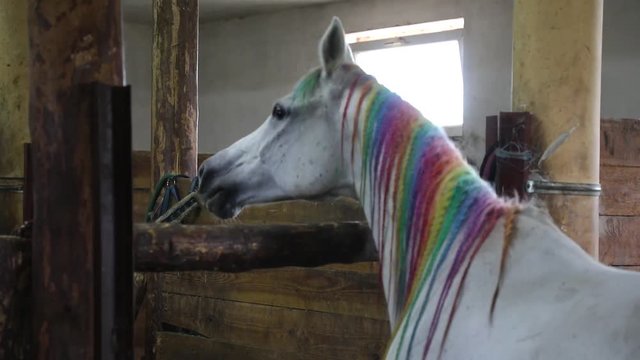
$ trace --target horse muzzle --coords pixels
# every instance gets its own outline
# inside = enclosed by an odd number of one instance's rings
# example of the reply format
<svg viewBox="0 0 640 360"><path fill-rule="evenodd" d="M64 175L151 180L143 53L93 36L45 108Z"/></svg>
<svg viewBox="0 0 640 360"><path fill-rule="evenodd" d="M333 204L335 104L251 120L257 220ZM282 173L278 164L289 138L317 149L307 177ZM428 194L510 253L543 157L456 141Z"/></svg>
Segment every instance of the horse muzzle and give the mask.
<svg viewBox="0 0 640 360"><path fill-rule="evenodd" d="M224 219L230 218L236 215L238 207L237 202L236 204L237 193L234 189L228 188L223 188L215 188L207 192L199 192L199 196L202 202L209 211L218 217Z"/></svg>

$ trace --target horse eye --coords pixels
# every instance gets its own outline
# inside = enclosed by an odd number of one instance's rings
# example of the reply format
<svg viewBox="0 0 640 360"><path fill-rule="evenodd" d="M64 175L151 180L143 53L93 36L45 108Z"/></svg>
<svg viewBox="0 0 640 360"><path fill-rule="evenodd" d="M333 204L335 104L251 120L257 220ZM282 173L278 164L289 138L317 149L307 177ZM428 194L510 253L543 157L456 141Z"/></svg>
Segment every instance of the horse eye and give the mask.
<svg viewBox="0 0 640 360"><path fill-rule="evenodd" d="M287 115L287 111L283 106L279 104L275 104L275 105L272 111L272 117L278 120L282 120Z"/></svg>

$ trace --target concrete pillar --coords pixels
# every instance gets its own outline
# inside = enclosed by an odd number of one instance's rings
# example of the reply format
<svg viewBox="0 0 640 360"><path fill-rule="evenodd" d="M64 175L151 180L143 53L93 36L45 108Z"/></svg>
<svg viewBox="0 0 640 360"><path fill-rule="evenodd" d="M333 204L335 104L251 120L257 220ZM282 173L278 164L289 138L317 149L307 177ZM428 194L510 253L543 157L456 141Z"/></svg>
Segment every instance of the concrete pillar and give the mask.
<svg viewBox="0 0 640 360"><path fill-rule="evenodd" d="M23 166L23 143L29 142L28 113L28 64L27 5L24 0L4 0L0 5L0 205L0 234L6 234L22 222L22 194L16 190L21 186L21 179L24 175Z"/></svg>
<svg viewBox="0 0 640 360"><path fill-rule="evenodd" d="M513 81L512 98L514 111L531 111L536 118L537 126L534 137L542 151L562 133L576 126L576 130L563 146L549 159L543 163L542 169L551 181L595 184L599 183L599 141L601 62L603 0L515 0L514 6L513 37ZM543 195L544 199L557 225L592 255L597 256L598 242L598 198L593 196L571 195Z"/></svg>

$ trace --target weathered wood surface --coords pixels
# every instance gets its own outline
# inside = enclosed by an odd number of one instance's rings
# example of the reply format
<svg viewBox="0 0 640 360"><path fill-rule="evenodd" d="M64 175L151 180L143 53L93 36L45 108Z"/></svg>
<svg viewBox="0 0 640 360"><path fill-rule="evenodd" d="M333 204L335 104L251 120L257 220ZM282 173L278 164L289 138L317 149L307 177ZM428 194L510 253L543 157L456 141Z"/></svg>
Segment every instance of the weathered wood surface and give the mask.
<svg viewBox="0 0 640 360"><path fill-rule="evenodd" d="M634 216L600 216L600 260L606 264L620 266L636 266L640 265L640 217Z"/></svg>
<svg viewBox="0 0 640 360"><path fill-rule="evenodd" d="M99 82L109 85L123 85L123 68L120 0L98 0L89 2L29 0L28 5L28 20L30 43L30 85L29 122L32 139L34 183L33 272L33 298L34 334L37 341L37 359L74 359L113 358L119 355L120 337L114 333L115 339L103 345L102 331L121 330L101 327L103 303L117 298L100 299L98 246L94 239L106 239L118 233L108 234L109 211L105 210L100 218L102 202L114 194L98 194L98 175L103 157L97 157L99 140L93 136L99 132L98 122L108 104L97 102L97 90L93 87L79 88L79 84ZM131 179L114 179L128 184ZM112 357L104 355L113 350Z"/></svg>
<svg viewBox="0 0 640 360"><path fill-rule="evenodd" d="M198 33L199 19L198 0L152 0L153 22L152 68L151 151L151 182L148 186L153 187L160 177L167 173L183 174L191 177L197 174L198 108ZM151 360L156 359L156 332L159 328L162 307L160 294L162 281L160 274L150 274L148 278L149 299L148 318L146 359Z"/></svg>
<svg viewBox="0 0 640 360"><path fill-rule="evenodd" d="M133 186L134 190L140 189L141 190L149 191L156 185L151 183L151 153L148 151L143 151L137 150L132 152L132 166ZM198 166L212 154L201 153L197 155L197 162Z"/></svg>
<svg viewBox="0 0 640 360"><path fill-rule="evenodd" d="M600 215L623 216L640 216L640 167L602 166L601 171L600 178L602 189L600 200ZM640 136L636 141L640 144Z"/></svg>
<svg viewBox="0 0 640 360"><path fill-rule="evenodd" d="M182 173L189 176L195 176L197 171L198 90L197 84L198 54L198 0L153 0L153 54L152 79L152 179L159 179L164 173Z"/></svg>
<svg viewBox="0 0 640 360"><path fill-rule="evenodd" d="M601 123L600 152L601 165L600 170L600 180L602 187L602 193L600 199L600 260L608 264L624 266L640 266L640 119L603 119Z"/></svg>
<svg viewBox="0 0 640 360"><path fill-rule="evenodd" d="M614 166L631 166L640 167L640 119L603 119L601 122L600 145L600 157L601 165Z"/></svg>
<svg viewBox="0 0 640 360"><path fill-rule="evenodd" d="M307 359L314 359L307 356L303 357L300 353L296 352L285 353L275 350L268 350L254 347L231 344L223 341L217 341L206 338L170 332L160 332L158 342L159 352L158 359L165 360L185 359L194 360L211 360L215 355L215 359L262 360ZM318 359L326 359L322 357Z"/></svg>
<svg viewBox="0 0 640 360"><path fill-rule="evenodd" d="M23 222L22 209L22 193L9 190L10 186L4 186L3 179L12 178L19 178L23 176L23 143L29 142L28 115L28 95L29 91L28 66L28 52L29 48L27 30L27 8L25 0L5 0L0 3L0 151L0 205L0 234L9 234L12 230Z"/></svg>
<svg viewBox="0 0 640 360"><path fill-rule="evenodd" d="M58 132L44 132L34 137L34 198L35 204L33 246L34 311L38 358L119 359L130 358L132 346L132 289L131 204L130 125L129 90L96 84L77 85L66 96L58 109L62 114ZM40 121L51 120L46 117L33 119L36 127L48 127ZM52 166L49 156L62 160ZM42 147L43 140L47 140L48 147L46 151ZM75 140L65 142L67 137Z"/></svg>
<svg viewBox="0 0 640 360"><path fill-rule="evenodd" d="M134 229L134 257L137 271L165 271L210 270L234 272L252 269L288 266L316 266L336 262L372 261L377 258L372 242L369 228L365 223L353 222L303 225L271 224L267 225L219 225L215 226L152 224L135 224Z"/></svg>
<svg viewBox="0 0 640 360"><path fill-rule="evenodd" d="M0 359L32 359L32 339L31 308L31 247L30 241L22 238L7 236L0 236Z"/></svg>
<svg viewBox="0 0 640 360"><path fill-rule="evenodd" d="M173 294L223 299L231 301L242 302L304 310L357 316L381 320L387 320L386 302L379 281L379 276L377 272L354 271L345 266L340 270L335 270L329 267L309 268L289 267L270 270L258 270L241 273L203 272L182 272L165 274L164 291ZM370 266L371 262L362 264ZM355 268L352 264L348 267Z"/></svg>
<svg viewBox="0 0 640 360"><path fill-rule="evenodd" d="M173 326L190 330L211 340L242 346L278 351L282 354L295 353L301 358L348 359L371 359L381 355L389 335L389 323L385 321L361 317L252 304L206 298L182 296L165 294L166 311L164 321Z"/></svg>

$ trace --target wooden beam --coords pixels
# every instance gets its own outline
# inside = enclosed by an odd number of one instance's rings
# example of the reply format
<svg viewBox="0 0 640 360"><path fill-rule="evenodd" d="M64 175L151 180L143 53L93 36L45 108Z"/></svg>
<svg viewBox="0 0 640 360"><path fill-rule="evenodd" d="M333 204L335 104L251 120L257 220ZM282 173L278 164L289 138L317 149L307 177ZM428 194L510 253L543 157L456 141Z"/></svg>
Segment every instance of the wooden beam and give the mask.
<svg viewBox="0 0 640 360"><path fill-rule="evenodd" d="M600 155L601 165L611 166L640 167L640 142L637 140L640 139L640 119L602 119L601 123L600 142Z"/></svg>
<svg viewBox="0 0 640 360"><path fill-rule="evenodd" d="M121 135L130 124L114 118L118 113L110 108L118 96L113 94L110 87L86 85L95 81L115 86L123 84L121 22L120 0L95 0L90 2L30 0L28 4L30 45L30 80L29 123L32 137L34 190L33 263L33 317L38 359L101 359L130 358L127 336L121 334L130 330L129 322L117 313L124 303L131 307L131 298L125 286L118 288L118 269L112 268L119 254L109 254L126 235L125 224L121 222L122 216L131 216L125 208L117 209L121 201L128 202L131 198L118 199L120 186L130 188L130 178L118 176L116 160L125 163L129 153L120 154L117 147L125 144L112 139Z"/></svg>
<svg viewBox="0 0 640 360"><path fill-rule="evenodd" d="M219 225L213 226L158 224L135 224L134 229L134 251L136 271L171 271L214 270L230 272L246 271L252 269L288 266L299 266L310 267L333 263L345 263L377 260L377 256L368 226L363 222L346 222L303 225L270 224L266 225Z"/></svg>

